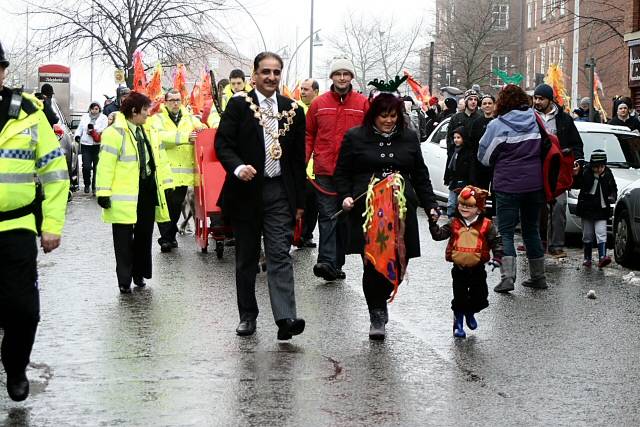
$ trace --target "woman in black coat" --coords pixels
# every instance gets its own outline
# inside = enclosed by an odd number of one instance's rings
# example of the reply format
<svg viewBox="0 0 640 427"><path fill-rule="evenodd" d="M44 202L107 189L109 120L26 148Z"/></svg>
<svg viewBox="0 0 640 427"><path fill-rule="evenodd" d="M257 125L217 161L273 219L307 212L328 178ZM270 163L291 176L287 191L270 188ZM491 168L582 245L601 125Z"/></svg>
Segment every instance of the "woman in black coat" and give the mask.
<svg viewBox="0 0 640 427"><path fill-rule="evenodd" d="M399 172L405 180L406 215L404 236L407 259L420 256L417 210L418 206L424 207L427 214L437 218L437 203L432 188L427 167L424 162L416 134L405 126L403 112L404 105L401 99L390 93L382 93L374 98L361 126L350 130L346 133L340 151L334 176L338 193L344 210L349 212L349 236L346 253L363 255L364 247L364 235L362 227L364 219L362 215L365 210L365 197L353 202L360 195L366 191L373 174L381 179L392 173ZM370 339L385 339L385 325L388 320L387 303L394 286L370 264L364 261L363 287L370 313L371 322Z"/></svg>

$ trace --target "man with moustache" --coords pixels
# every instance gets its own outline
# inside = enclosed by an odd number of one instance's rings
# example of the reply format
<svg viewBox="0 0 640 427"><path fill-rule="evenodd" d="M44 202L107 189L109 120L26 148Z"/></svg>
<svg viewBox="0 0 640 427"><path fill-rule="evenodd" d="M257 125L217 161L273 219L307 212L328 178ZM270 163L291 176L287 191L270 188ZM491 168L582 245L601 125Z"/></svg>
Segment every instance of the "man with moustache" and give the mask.
<svg viewBox="0 0 640 427"><path fill-rule="evenodd" d="M289 252L295 220L302 217L304 210L305 172L304 145L305 123L304 112L296 102L277 93L283 66L281 57L271 52L261 52L254 60L253 78L256 87L248 93L231 98L221 119L216 136L215 145L217 155L227 174L221 195L223 214L231 219L236 241L236 278L237 300L240 318L236 333L242 337L254 334L259 310L255 294L256 268L260 253L260 241L263 236L267 263L267 276L272 312L278 328L278 340L288 340L304 331L305 319L297 318L292 260Z"/></svg>

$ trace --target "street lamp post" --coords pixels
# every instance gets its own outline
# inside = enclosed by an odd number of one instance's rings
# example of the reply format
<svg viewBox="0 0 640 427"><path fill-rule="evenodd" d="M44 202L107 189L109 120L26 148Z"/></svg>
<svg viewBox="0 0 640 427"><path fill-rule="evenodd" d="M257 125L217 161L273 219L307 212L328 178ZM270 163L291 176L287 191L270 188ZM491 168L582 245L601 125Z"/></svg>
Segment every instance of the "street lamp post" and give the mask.
<svg viewBox="0 0 640 427"><path fill-rule="evenodd" d="M307 39L311 40L312 45L321 46L322 44L319 39L318 34L321 30L320 29L313 31L315 32L308 36L300 42L291 55L288 62L287 66L286 77L285 81L288 83L289 74L290 68L294 58L297 54L300 48L306 43ZM315 35L315 42L313 39L312 35Z"/></svg>
<svg viewBox="0 0 640 427"><path fill-rule="evenodd" d="M314 42L313 38L314 32L314 27L313 23L314 17L314 0L311 0L311 7L310 22L309 45L310 50L309 59L309 78L312 78L313 70L313 48Z"/></svg>

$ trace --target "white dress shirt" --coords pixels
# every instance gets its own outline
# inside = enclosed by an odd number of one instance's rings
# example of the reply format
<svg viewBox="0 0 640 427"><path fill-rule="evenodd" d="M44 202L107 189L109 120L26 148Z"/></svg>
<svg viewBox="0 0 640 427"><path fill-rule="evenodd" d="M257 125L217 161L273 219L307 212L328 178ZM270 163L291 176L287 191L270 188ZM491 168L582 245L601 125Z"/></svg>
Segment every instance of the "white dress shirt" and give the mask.
<svg viewBox="0 0 640 427"><path fill-rule="evenodd" d="M255 92L258 99L258 103L259 107L263 108L267 108L267 103L264 101L268 98L259 91L256 88ZM273 101L272 106L272 110L274 114L278 114L278 105L276 93L275 91L269 98ZM239 166L234 170L234 176L239 177L240 171L247 165L243 164ZM266 141L266 129L263 128L264 141Z"/></svg>

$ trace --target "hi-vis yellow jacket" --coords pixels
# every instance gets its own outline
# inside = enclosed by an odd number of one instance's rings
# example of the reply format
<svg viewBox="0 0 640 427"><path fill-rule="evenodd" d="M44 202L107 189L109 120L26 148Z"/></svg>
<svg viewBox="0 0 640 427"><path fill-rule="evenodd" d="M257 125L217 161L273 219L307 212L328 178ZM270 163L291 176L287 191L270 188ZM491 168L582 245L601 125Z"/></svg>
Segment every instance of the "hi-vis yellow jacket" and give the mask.
<svg viewBox="0 0 640 427"><path fill-rule="evenodd" d="M137 204L139 188L139 177L140 173L139 158L136 140L128 126L125 118L121 113L117 113L114 123L102 133L100 152L96 175L96 197L111 197L111 208L102 210L102 218L105 223L135 224L137 220ZM171 172L166 154L160 144L157 130L145 123L143 129L150 143L153 158L156 166L154 177L157 185L157 195L159 204L155 210L155 218L157 222L166 222L170 220L164 190L174 188Z"/></svg>
<svg viewBox="0 0 640 427"><path fill-rule="evenodd" d="M45 199L42 203L42 211L43 217L42 232L60 235L64 226L69 187L69 180L65 156L53 131L42 110L43 106L38 99L23 92L23 97L34 106L34 111L29 114L21 109L17 119L10 119L0 133L0 211L9 211L27 206L34 201L36 189L35 177L39 179L42 184ZM26 229L36 232L35 218L32 213L21 217L0 222L0 231L19 229Z"/></svg>
<svg viewBox="0 0 640 427"><path fill-rule="evenodd" d="M194 143L189 141L190 134L195 130L206 128L199 119L191 114L182 106L180 108L182 115L180 122L176 126L169 116L166 106L163 106L158 113L151 118L153 126L158 130L160 137L160 142L164 147L168 156L175 186L193 186L195 175L195 158Z"/></svg>
<svg viewBox="0 0 640 427"><path fill-rule="evenodd" d="M222 111L224 111L228 102L234 95L230 84L227 84L223 89L223 91L221 99L221 107ZM245 85L244 92L249 93L253 88L250 83L246 83Z"/></svg>

